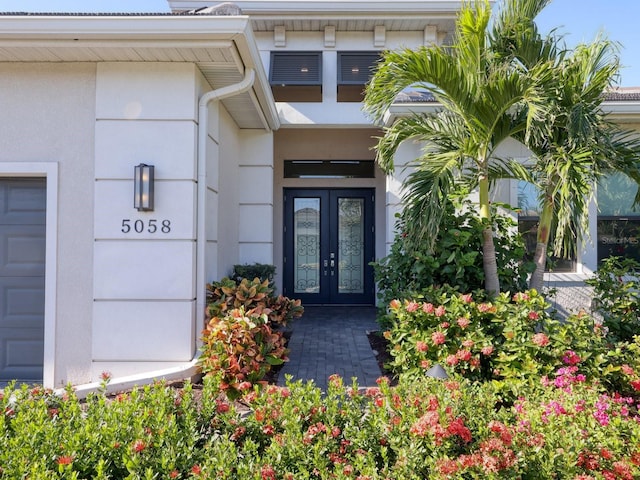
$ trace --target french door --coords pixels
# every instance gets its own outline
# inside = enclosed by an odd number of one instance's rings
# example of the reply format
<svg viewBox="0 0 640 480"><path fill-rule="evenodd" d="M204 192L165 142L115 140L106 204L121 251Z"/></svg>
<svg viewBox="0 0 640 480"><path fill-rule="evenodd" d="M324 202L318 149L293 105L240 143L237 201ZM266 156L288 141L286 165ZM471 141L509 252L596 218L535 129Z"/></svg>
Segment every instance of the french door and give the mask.
<svg viewBox="0 0 640 480"><path fill-rule="evenodd" d="M303 300L303 304L365 304L370 305L374 303L374 287L373 270L369 263L374 260L374 189L285 189L284 194L285 219L284 224L284 296Z"/></svg>

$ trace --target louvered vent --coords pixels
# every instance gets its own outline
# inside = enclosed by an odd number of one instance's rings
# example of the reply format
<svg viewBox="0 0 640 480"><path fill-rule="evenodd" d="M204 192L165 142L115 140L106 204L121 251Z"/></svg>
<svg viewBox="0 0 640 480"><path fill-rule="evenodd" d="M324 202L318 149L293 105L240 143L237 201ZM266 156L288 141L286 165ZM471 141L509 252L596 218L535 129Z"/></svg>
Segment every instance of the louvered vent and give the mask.
<svg viewBox="0 0 640 480"><path fill-rule="evenodd" d="M366 84L373 73L373 71L380 57L379 53L375 52L340 52L338 55L338 85L362 85Z"/></svg>
<svg viewBox="0 0 640 480"><path fill-rule="evenodd" d="M271 52L270 81L272 85L321 85L322 81L322 57L321 52Z"/></svg>

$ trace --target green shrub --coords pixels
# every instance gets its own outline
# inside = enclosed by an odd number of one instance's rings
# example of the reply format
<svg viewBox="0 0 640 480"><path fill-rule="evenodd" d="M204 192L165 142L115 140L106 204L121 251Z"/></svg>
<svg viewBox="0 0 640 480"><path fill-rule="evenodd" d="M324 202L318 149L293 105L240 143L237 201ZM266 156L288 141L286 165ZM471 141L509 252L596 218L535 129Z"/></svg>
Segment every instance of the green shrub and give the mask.
<svg viewBox="0 0 640 480"><path fill-rule="evenodd" d="M614 257L609 257L602 262L594 276L584 282L594 288L594 303L595 311L603 316L603 323L608 337L613 341L630 341L632 337L640 332L640 263L630 258Z"/></svg>
<svg viewBox="0 0 640 480"><path fill-rule="evenodd" d="M455 205L450 204L440 227L440 232L432 250L412 241L416 236L412 229L417 227L407 223L400 216L396 224L397 234L391 246L389 255L372 264L382 304L386 305L393 299L402 299L409 298L429 287L449 285L461 292L468 292L484 288L484 275L482 255L482 222L469 201L462 201ZM527 283L527 275L533 271L533 263L523 261L525 250L524 242L517 231L517 225L512 218L493 211L496 255L499 268L498 272L502 290L514 292L525 290Z"/></svg>
<svg viewBox="0 0 640 480"><path fill-rule="evenodd" d="M276 266L269 264L253 263L255 264L238 264L234 265L230 277L239 283L243 279L252 279L257 278L263 281L268 280L270 286L273 286L273 278L275 274Z"/></svg>

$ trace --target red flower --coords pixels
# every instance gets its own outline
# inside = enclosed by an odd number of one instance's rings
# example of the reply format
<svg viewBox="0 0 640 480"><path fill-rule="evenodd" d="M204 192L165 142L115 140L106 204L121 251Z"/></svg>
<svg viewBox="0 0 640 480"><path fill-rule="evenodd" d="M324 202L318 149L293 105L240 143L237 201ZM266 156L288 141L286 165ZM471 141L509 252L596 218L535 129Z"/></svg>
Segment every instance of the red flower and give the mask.
<svg viewBox="0 0 640 480"><path fill-rule="evenodd" d="M60 465L70 465L73 461L74 460L73 456L65 455L61 456L57 459L57 464Z"/></svg>
<svg viewBox="0 0 640 480"><path fill-rule="evenodd" d="M262 480L275 480L276 478L276 473L272 466L270 465L264 465L261 469L261 476Z"/></svg>
<svg viewBox="0 0 640 480"><path fill-rule="evenodd" d="M460 296L461 300L465 303L471 303L472 301L472 295L470 294L465 294Z"/></svg>
<svg viewBox="0 0 640 480"><path fill-rule="evenodd" d="M143 451L146 447L146 445L144 441L140 440L136 440L133 445L133 450L135 453L139 453Z"/></svg>
<svg viewBox="0 0 640 480"><path fill-rule="evenodd" d="M178 477L179 473L178 471L174 469L169 474L169 478L173 479Z"/></svg>
<svg viewBox="0 0 640 480"><path fill-rule="evenodd" d="M198 464L194 464L191 469L191 473L195 475L199 475L201 472L202 471L200 466Z"/></svg>
<svg viewBox="0 0 640 480"><path fill-rule="evenodd" d="M539 319L539 315L538 313L534 311L530 311L528 315L528 318L531 320L535 320Z"/></svg>
<svg viewBox="0 0 640 480"><path fill-rule="evenodd" d="M416 349L421 352L425 352L428 350L428 346L425 342L421 341L417 341L416 344Z"/></svg>

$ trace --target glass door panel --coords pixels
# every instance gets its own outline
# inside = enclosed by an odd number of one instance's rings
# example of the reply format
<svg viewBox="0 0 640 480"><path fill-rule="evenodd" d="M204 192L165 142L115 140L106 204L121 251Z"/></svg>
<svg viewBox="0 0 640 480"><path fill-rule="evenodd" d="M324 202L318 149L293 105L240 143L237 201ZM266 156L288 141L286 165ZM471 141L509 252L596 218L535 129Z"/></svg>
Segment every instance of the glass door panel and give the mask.
<svg viewBox="0 0 640 480"><path fill-rule="evenodd" d="M338 198L338 293L343 294L363 294L364 285L364 198Z"/></svg>
<svg viewBox="0 0 640 480"><path fill-rule="evenodd" d="M319 293L320 287L320 198L294 198L294 223L293 227L294 249L294 293Z"/></svg>

